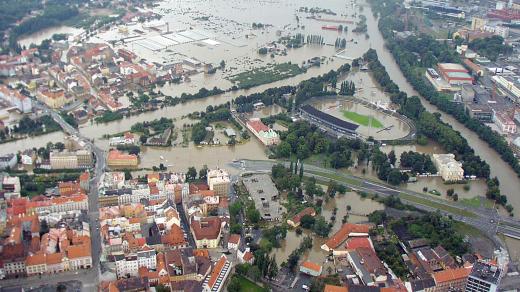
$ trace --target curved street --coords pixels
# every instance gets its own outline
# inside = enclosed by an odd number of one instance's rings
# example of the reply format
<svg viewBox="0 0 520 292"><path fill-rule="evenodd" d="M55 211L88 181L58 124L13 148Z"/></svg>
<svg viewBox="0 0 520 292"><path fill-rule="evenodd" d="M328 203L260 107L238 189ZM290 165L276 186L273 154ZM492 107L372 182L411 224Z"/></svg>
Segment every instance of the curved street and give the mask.
<svg viewBox="0 0 520 292"><path fill-rule="evenodd" d="M312 176L325 181L332 180L350 187L351 189L376 194L382 197L386 197L394 195L399 197L402 201L424 211L439 211L443 214L452 216L453 219L470 225L478 229L492 239L497 246L505 249L505 243L496 235L501 234L515 238L520 238L520 221L515 218L499 215L497 211L493 209L477 208L465 206L459 203L448 201L407 190L395 188L385 184L368 180L364 178L338 172L333 170L306 164L303 169L307 176ZM284 163L285 167L289 167L289 162L270 161L266 160L259 161L255 160L242 160L242 171L271 171L272 166L278 163Z"/></svg>

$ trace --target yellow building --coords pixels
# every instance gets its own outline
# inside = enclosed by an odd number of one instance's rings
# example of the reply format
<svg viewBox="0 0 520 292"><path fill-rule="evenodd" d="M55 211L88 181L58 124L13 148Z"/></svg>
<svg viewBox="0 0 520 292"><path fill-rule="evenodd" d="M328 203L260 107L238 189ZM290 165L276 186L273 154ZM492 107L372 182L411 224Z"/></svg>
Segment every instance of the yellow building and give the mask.
<svg viewBox="0 0 520 292"><path fill-rule="evenodd" d="M63 89L52 90L46 89L44 89L40 91L39 90L36 96L38 100L39 100L44 103L48 106L55 109L57 108L61 108L62 106L66 104L66 100L65 93Z"/></svg>
<svg viewBox="0 0 520 292"><path fill-rule="evenodd" d="M78 168L78 160L76 154L72 152L65 151L61 152L54 151L50 153L50 164L52 169L74 169Z"/></svg>
<svg viewBox="0 0 520 292"><path fill-rule="evenodd" d="M472 19L471 30L482 30L487 23L487 20L482 18L477 17L473 17Z"/></svg>
<svg viewBox="0 0 520 292"><path fill-rule="evenodd" d="M224 197L228 195L229 188L230 184L230 180L228 172L222 169L217 168L213 170L208 170L207 175L207 183L210 189L215 192L215 196Z"/></svg>
<svg viewBox="0 0 520 292"><path fill-rule="evenodd" d="M138 166L138 159L137 155L131 154L127 154L123 153L118 150L111 150L108 155L107 160L107 165L111 167L123 168L126 167L134 167Z"/></svg>

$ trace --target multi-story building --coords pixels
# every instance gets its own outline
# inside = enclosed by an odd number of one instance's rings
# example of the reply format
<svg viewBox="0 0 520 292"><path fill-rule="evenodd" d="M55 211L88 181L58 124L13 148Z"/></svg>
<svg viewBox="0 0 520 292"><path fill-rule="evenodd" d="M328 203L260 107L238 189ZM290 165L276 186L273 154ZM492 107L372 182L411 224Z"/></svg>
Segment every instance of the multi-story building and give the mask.
<svg viewBox="0 0 520 292"><path fill-rule="evenodd" d="M84 194L81 193L79 194L69 196L53 197L49 199L45 198L37 197L36 200L29 202L26 207L28 211L34 211L39 214L46 212L54 213L61 212L66 212L76 210L88 210L88 197Z"/></svg>
<svg viewBox="0 0 520 292"><path fill-rule="evenodd" d="M88 241L81 244L69 246L66 251L66 255L68 259L68 264L69 270L87 269L92 267L92 262L90 242Z"/></svg>
<svg viewBox="0 0 520 292"><path fill-rule="evenodd" d="M492 76L492 80L494 83L498 85L498 87L504 91L508 97L510 99L514 102L519 102L520 100L520 82L515 78L513 78L508 76L494 75L496 76Z"/></svg>
<svg viewBox="0 0 520 292"><path fill-rule="evenodd" d="M17 155L13 154L9 154L1 156L0 157L0 170L2 170L8 168L14 168L18 162L17 157Z"/></svg>
<svg viewBox="0 0 520 292"><path fill-rule="evenodd" d="M92 156L91 152L87 150L82 149L75 151L61 151L63 152L55 151L50 152L50 164L52 169L67 169L88 168L92 166Z"/></svg>
<svg viewBox="0 0 520 292"><path fill-rule="evenodd" d="M275 145L280 142L280 138L277 132L262 123L260 119L256 118L251 118L253 119L248 120L246 124L247 128L266 146Z"/></svg>
<svg viewBox="0 0 520 292"><path fill-rule="evenodd" d="M81 168L87 168L91 167L93 162L92 157L92 155L90 151L83 149L76 151L77 161L78 167Z"/></svg>
<svg viewBox="0 0 520 292"><path fill-rule="evenodd" d="M505 112L496 112L495 110L494 115L494 122L501 132L505 134L515 134L516 132L516 125L512 118Z"/></svg>
<svg viewBox="0 0 520 292"><path fill-rule="evenodd" d="M122 168L127 167L134 167L138 165L138 156L133 154L125 154L118 150L111 150L108 155L107 160L107 165L110 167Z"/></svg>
<svg viewBox="0 0 520 292"><path fill-rule="evenodd" d="M473 267L467 281L465 288L465 292L493 292L498 291L498 287L502 276L502 272L501 269L494 265L489 264L484 262L476 262Z"/></svg>
<svg viewBox="0 0 520 292"><path fill-rule="evenodd" d="M52 151L50 154L50 164L52 169L74 169L78 168L78 163L77 156L72 152L66 151L60 152L56 151Z"/></svg>
<svg viewBox="0 0 520 292"><path fill-rule="evenodd" d="M0 99L2 99L10 103L18 110L22 113L30 113L32 110L32 102L30 98L22 94L18 91L11 89L4 85L0 85Z"/></svg>
<svg viewBox="0 0 520 292"><path fill-rule="evenodd" d="M156 269L157 262L156 261L156 251L148 247L146 247L142 250L137 252L137 256L138 266L141 267L145 267L148 269Z"/></svg>
<svg viewBox="0 0 520 292"><path fill-rule="evenodd" d="M57 89L53 90L47 89L43 89L38 91L36 95L37 99L44 103L51 108L56 109L60 108L67 103L67 99L65 95L65 91L62 89Z"/></svg>
<svg viewBox="0 0 520 292"><path fill-rule="evenodd" d="M4 245L1 253L1 257L3 264L3 268L6 278L10 278L21 277L26 275L25 254L24 247L22 243L16 244L8 244Z"/></svg>
<svg viewBox="0 0 520 292"><path fill-rule="evenodd" d="M43 274L47 272L46 258L46 254L42 252L33 255L29 255L26 259L26 271L28 276L38 275L39 274Z"/></svg>
<svg viewBox="0 0 520 292"><path fill-rule="evenodd" d="M482 122L489 123L493 121L493 117L494 115L492 109L488 104L480 103L468 103L464 106L469 113L471 117L476 119Z"/></svg>
<svg viewBox="0 0 520 292"><path fill-rule="evenodd" d="M438 66L438 71L444 80L445 80L451 85L473 84L473 79L469 73L462 65L453 63L439 63Z"/></svg>
<svg viewBox="0 0 520 292"><path fill-rule="evenodd" d="M218 292L222 291L225 283L228 276L231 271L231 262L228 261L226 255L221 255L220 259L216 263L211 273L206 278L203 284L203 292Z"/></svg>
<svg viewBox="0 0 520 292"><path fill-rule="evenodd" d="M125 256L124 255L116 256L116 274L118 278L121 278L129 276L134 277L138 276L138 269L139 267L138 262L137 255L133 254Z"/></svg>
<svg viewBox="0 0 520 292"><path fill-rule="evenodd" d="M461 163L455 160L455 154L432 154L433 162L442 178L446 181L461 181L464 177L464 171Z"/></svg>
<svg viewBox="0 0 520 292"><path fill-rule="evenodd" d="M228 172L222 169L218 168L216 169L208 170L207 175L207 183L210 189L214 191L216 196L223 197L227 197L229 189L230 184L230 180Z"/></svg>
<svg viewBox="0 0 520 292"><path fill-rule="evenodd" d="M468 268L457 268L455 269L448 269L441 271L436 272L432 275L435 282L435 292L463 291L467 281L469 273L472 271Z"/></svg>
<svg viewBox="0 0 520 292"><path fill-rule="evenodd" d="M197 248L217 248L220 241L221 229L221 219L218 217L207 217L205 218L201 218L197 220L193 219L190 225L191 230L194 237Z"/></svg>

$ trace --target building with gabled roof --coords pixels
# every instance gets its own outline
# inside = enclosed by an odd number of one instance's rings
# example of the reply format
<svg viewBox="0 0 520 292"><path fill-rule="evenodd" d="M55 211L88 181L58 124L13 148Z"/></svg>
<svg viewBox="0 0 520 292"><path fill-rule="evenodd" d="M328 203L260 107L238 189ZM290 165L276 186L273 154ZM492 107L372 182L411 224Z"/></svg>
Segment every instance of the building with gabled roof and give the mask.
<svg viewBox="0 0 520 292"><path fill-rule="evenodd" d="M368 234L373 225L367 224L360 224L346 223L325 243L320 247L326 251L334 250L336 249L351 236L354 237L359 236L364 237L368 237Z"/></svg>
<svg viewBox="0 0 520 292"><path fill-rule="evenodd" d="M296 228L297 227L300 225L301 218L305 216L306 215L312 216L312 217L316 216L316 211L311 207L307 207L301 211L292 218L287 220L287 223L291 226Z"/></svg>
<svg viewBox="0 0 520 292"><path fill-rule="evenodd" d="M191 230L195 240L197 248L217 248L220 240L222 220L218 217L204 217L206 218L193 219L190 225Z"/></svg>
<svg viewBox="0 0 520 292"><path fill-rule="evenodd" d="M223 288L229 274L231 270L231 263L227 259L226 255L222 255L219 259L215 264L212 271L205 280L203 284L203 292L220 292Z"/></svg>
<svg viewBox="0 0 520 292"><path fill-rule="evenodd" d="M441 271L433 273L432 276L434 280L436 285L435 290L437 292L460 291L464 291L468 277L471 273L471 269L467 268L457 268L455 269L448 269Z"/></svg>
<svg viewBox="0 0 520 292"><path fill-rule="evenodd" d="M322 266L313 262L308 261L304 261L300 266L300 272L313 276L317 277L321 275L323 268Z"/></svg>

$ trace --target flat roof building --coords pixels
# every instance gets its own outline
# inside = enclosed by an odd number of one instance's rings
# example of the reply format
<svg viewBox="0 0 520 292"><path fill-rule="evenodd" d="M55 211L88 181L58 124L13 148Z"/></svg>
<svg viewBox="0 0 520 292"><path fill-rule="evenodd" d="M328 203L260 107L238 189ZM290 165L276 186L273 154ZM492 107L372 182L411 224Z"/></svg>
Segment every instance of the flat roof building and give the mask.
<svg viewBox="0 0 520 292"><path fill-rule="evenodd" d="M255 174L243 178L242 181L248 192L255 204L256 209L260 212L261 218L268 221L277 221L281 219L281 215L284 210L278 200L279 192L268 174Z"/></svg>
<svg viewBox="0 0 520 292"><path fill-rule="evenodd" d="M443 79L444 79L451 85L465 84L469 84L473 83L473 79L471 75L469 75L469 71L459 64L453 63L439 63L438 66L438 70Z"/></svg>
<svg viewBox="0 0 520 292"><path fill-rule="evenodd" d="M501 279L502 273L501 269L496 266L492 265L482 262L476 262L473 267L467 281L465 289L466 292L493 292L497 291Z"/></svg>

